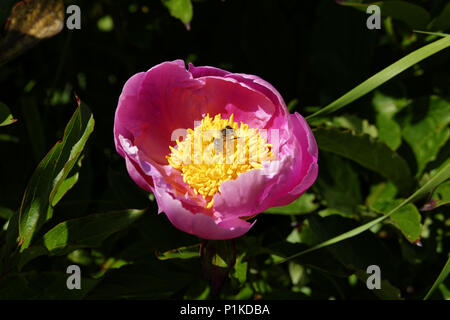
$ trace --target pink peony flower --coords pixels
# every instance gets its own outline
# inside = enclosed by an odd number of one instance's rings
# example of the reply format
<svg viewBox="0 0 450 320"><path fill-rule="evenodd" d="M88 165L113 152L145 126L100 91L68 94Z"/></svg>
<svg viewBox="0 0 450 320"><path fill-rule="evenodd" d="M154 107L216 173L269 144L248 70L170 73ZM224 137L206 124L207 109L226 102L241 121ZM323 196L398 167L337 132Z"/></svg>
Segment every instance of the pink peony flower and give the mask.
<svg viewBox="0 0 450 320"><path fill-rule="evenodd" d="M164 212L176 228L201 238L217 240L234 238L244 234L255 224L246 221L270 207L287 205L306 191L315 181L318 171L318 152L315 139L305 119L298 113L290 115L281 96L274 87L257 76L231 73L214 67L194 67L191 63L187 71L182 60L160 63L148 71L136 74L127 81L120 96L114 122L114 138L117 151L125 159L128 172L134 181L145 190L154 193L160 212Z"/></svg>

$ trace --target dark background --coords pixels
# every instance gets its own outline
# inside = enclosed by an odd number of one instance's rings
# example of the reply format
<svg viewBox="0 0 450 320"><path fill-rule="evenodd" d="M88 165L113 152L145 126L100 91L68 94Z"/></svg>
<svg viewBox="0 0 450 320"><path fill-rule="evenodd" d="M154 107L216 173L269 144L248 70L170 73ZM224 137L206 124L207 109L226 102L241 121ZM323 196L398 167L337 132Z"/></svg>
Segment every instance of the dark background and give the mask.
<svg viewBox="0 0 450 320"><path fill-rule="evenodd" d="M136 298L199 297L207 285L197 259L179 260L168 266L154 258L154 251L163 251L196 243L200 241L173 228L163 215L156 216L156 205L127 175L124 161L115 151L113 140L113 121L119 95L124 84L132 75L165 61L181 59L199 66L210 65L233 72L259 75L278 89L291 109L305 116L326 105L372 75L414 50L428 43L427 36L413 33L410 25L394 18L394 35L390 34L383 25L381 30L367 30L366 23L368 16L365 12L330 1L209 0L193 1L194 14L189 31L182 22L172 16L161 1L87 1L65 1L65 5L76 4L80 6L82 17L81 30L63 30L57 35L40 43L0 68L0 100L9 106L18 123L0 129L5 138L0 143L0 205L14 211L18 209L28 181L39 162L62 135L65 126L76 107L74 92L90 107L96 121L95 130L88 143L78 183L57 207L53 219L43 227L42 234L59 222L93 213L151 206L148 213L137 224L110 237L100 248L84 249L79 252L86 260L65 256L39 257L25 267L24 272L61 272L69 262L84 263L84 277L102 279L109 258L136 262L119 269L124 273L86 294L88 298ZM362 282L353 286L347 279L354 271L329 252L321 251L304 263L305 282L293 287L288 266L283 264L266 271L269 254L259 254L258 248L282 242L292 230L292 223L301 223L302 219L273 215L263 215L248 235L238 240L238 252L245 252L249 262L247 281L243 284L234 279L228 280L221 297L268 298L287 299L306 298L327 299L331 297L344 299L375 298ZM389 236L380 243L393 256L389 281L400 289L403 298L421 298L443 267L448 249L448 226L442 220L443 235L440 239L443 250L436 252L437 240L430 240L429 253L418 252L418 246L403 243L401 236L387 226ZM448 98L450 93L450 63L448 50L432 56L420 65L421 73L412 67L380 88L382 92L397 98L406 97L414 102L435 93ZM359 199L355 203L363 204L373 184L381 182L383 178L353 162L322 152L320 156L320 179L328 182L330 173L343 162L357 175ZM335 115L351 114L374 124L376 115L371 103L373 95L369 94ZM151 269L154 277L170 278L170 267L190 274L187 284L170 289L171 281L160 283L157 289L146 283L145 277ZM439 16L448 1L409 1L423 7L433 17ZM406 159L413 173L418 169L411 147L403 143L397 152ZM448 157L448 141L434 162L428 163L427 172L441 165ZM323 185L319 183L312 190L321 206L325 207ZM113 28L99 27L99 20L109 15L113 22ZM419 118L427 111L419 105L411 116ZM30 280L28 288L40 287L39 281ZM343 251L360 252L351 245ZM58 294L46 291L50 298L58 298ZM448 212L441 208L448 222Z"/></svg>

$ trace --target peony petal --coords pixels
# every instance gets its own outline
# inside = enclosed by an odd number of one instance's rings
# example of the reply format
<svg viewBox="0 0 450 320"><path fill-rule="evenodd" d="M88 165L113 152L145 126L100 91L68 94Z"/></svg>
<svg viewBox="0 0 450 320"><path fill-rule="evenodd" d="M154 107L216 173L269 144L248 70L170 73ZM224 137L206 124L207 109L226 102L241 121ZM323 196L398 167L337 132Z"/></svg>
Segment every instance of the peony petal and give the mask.
<svg viewBox="0 0 450 320"><path fill-rule="evenodd" d="M193 213L183 207L182 203L178 200L173 198L166 190L157 188L157 193L158 204L160 208L166 214L168 218L175 227L183 231L197 236L203 239L216 240L223 240L238 237L246 233L254 225L241 219L230 220L225 223L217 223L213 217L200 213Z"/></svg>
<svg viewBox="0 0 450 320"><path fill-rule="evenodd" d="M127 118L126 115L127 111L124 105L132 105L137 104L137 97L139 88L142 81L145 76L145 72L141 72L131 77L125 84L121 94L119 100L118 106L116 110L114 124L114 139L116 147L118 153L125 157L126 153L122 148L119 140L119 136L122 136L128 139L132 139L132 135L128 128L133 124L123 120Z"/></svg>
<svg viewBox="0 0 450 320"><path fill-rule="evenodd" d="M208 76L216 76L223 77L231 73L229 72L215 67L207 66L196 67L191 63L189 63L188 68L189 72L191 73L194 78L198 78Z"/></svg>
<svg viewBox="0 0 450 320"><path fill-rule="evenodd" d="M286 205L298 198L301 195L313 184L317 177L318 173L318 167L317 163L318 157L318 147L311 130L305 119L300 114L296 113L290 116L293 126L292 134L296 139L301 149L302 157L296 157L297 166L296 172L298 172L294 181L293 187L289 186L290 191L276 200L272 205L275 206L279 206Z"/></svg>
<svg viewBox="0 0 450 320"><path fill-rule="evenodd" d="M201 91L206 98L206 111L211 115L221 113L223 118L227 118L234 114L234 120L238 122L243 122L254 128L261 128L265 127L267 122L271 119L271 114L275 113L275 107L271 101L261 93L243 85L234 79L211 77L207 76L200 79L205 83Z"/></svg>
<svg viewBox="0 0 450 320"><path fill-rule="evenodd" d="M265 196L273 186L274 176L273 171L278 171L278 168L274 169L273 167L279 164L272 162L267 164L265 170L256 169L242 173L236 180L225 181L220 187L220 192L214 196L214 209L221 213L223 221L230 219L235 219L239 217L248 217L264 211L267 208L263 208Z"/></svg>
<svg viewBox="0 0 450 320"><path fill-rule="evenodd" d="M306 191L314 182L318 174L317 157L317 146L311 130L303 117L297 113L291 116L293 129L290 140L283 145L280 156L282 160L270 162L264 166L263 170L254 170L241 174L236 180L226 181L221 185L220 194L216 194L214 209L222 214L224 220L237 217L254 215L263 211L270 207L275 206L285 205L293 201Z"/></svg>
<svg viewBox="0 0 450 320"><path fill-rule="evenodd" d="M152 68L147 72L139 74L128 81L123 90L116 113L115 125L118 129L125 128L129 131L119 130L116 135L121 134L133 141L135 145L149 157L160 164L167 164L166 156L169 152L169 145L174 145L177 137L172 137L172 133L178 128L192 128L195 121L200 121L202 117L202 108L205 104L205 99L197 90L204 84L200 81L193 79L191 74L187 71L182 60L178 60L171 62L163 63Z"/></svg>
<svg viewBox="0 0 450 320"><path fill-rule="evenodd" d="M309 188L310 188L316 179L318 174L318 164L313 162L308 169L307 173L301 181L295 188L272 203L272 206L283 206L287 205L299 197Z"/></svg>

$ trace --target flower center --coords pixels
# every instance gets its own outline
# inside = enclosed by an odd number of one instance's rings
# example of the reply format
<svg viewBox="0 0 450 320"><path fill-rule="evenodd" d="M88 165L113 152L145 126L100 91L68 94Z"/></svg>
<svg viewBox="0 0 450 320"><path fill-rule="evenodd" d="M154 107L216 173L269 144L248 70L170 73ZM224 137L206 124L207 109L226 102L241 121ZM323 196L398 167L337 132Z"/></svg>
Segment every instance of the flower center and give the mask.
<svg viewBox="0 0 450 320"><path fill-rule="evenodd" d="M176 147L170 147L171 153L166 157L173 168L180 170L184 181L194 190L195 194L200 194L207 202L207 209L211 208L214 203L213 197L218 191L223 182L236 179L239 175L250 170L262 168L262 162L271 159L271 145L267 143L266 137L262 137L259 130L251 128L243 122L239 124L233 120L233 113L229 119L222 119L219 113L213 119L207 114L194 129L188 129L186 135L182 141L176 140Z"/></svg>

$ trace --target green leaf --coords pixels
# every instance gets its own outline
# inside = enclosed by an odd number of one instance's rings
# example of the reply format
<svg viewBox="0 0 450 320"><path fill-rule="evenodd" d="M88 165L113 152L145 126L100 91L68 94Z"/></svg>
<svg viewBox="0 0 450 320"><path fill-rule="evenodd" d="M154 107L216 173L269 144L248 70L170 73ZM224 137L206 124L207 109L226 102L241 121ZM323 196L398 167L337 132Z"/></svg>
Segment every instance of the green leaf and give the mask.
<svg viewBox="0 0 450 320"><path fill-rule="evenodd" d="M67 187L74 186L69 183L64 183L69 174L79 159L89 137L93 131L94 125L94 120L91 112L87 106L80 101L78 107L66 127L62 141L58 142L49 152L40 163L33 174L25 191L19 213L19 233L20 237L19 244L22 250L26 249L29 245L34 235L46 221L52 217L53 213L53 208L52 204L60 197L61 193L67 192Z"/></svg>
<svg viewBox="0 0 450 320"><path fill-rule="evenodd" d="M450 3L447 3L443 10L442 10L440 14L436 19L432 21L430 28L430 30L440 30L444 31L450 29Z"/></svg>
<svg viewBox="0 0 450 320"><path fill-rule="evenodd" d="M375 210L385 203L394 199L397 194L397 189L394 184L388 182L384 182L379 184L371 186L369 195L366 200L366 205Z"/></svg>
<svg viewBox="0 0 450 320"><path fill-rule="evenodd" d="M412 180L410 171L408 165L405 160L389 148L383 143L372 139L367 135L358 135L351 132L330 128L316 128L313 132L320 149L334 153L352 160L364 167L374 171L380 174L384 177L393 181L402 192L409 190L412 185Z"/></svg>
<svg viewBox="0 0 450 320"><path fill-rule="evenodd" d="M224 282L229 276L236 262L236 248L234 240L224 240L220 241L214 240L205 240L202 244L200 254L203 273L205 278L209 280L212 291L213 294L217 295Z"/></svg>
<svg viewBox="0 0 450 320"><path fill-rule="evenodd" d="M328 105L317 112L305 118L310 119L321 114L328 114L340 109L363 96L371 91L417 63L438 52L449 47L450 45L450 36L438 40L414 51L376 74L359 85Z"/></svg>
<svg viewBox="0 0 450 320"><path fill-rule="evenodd" d="M279 207L273 207L268 209L264 213L278 214L287 215L299 215L314 212L319 206L319 204L314 202L315 198L314 194L305 193L297 199L291 203L285 206Z"/></svg>
<svg viewBox="0 0 450 320"><path fill-rule="evenodd" d="M178 248L163 252L164 253L157 253L156 255L159 260L178 259L185 259L196 258L200 257L200 244L195 244L195 245L183 247Z"/></svg>
<svg viewBox="0 0 450 320"><path fill-rule="evenodd" d="M47 232L39 242L34 245L29 247L22 252L18 261L18 269L21 270L27 263L36 258L43 255L63 255L78 249L99 247L109 236L128 227L136 221L146 210L129 209L129 210L120 211L89 215L84 217L68 220L60 223Z"/></svg>
<svg viewBox="0 0 450 320"><path fill-rule="evenodd" d="M292 283L294 286L299 285L301 285L301 281L306 278L306 271L304 267L302 265L292 261L290 263L289 261L288 269L289 273Z"/></svg>
<svg viewBox="0 0 450 320"><path fill-rule="evenodd" d="M376 114L376 122L379 134L378 137L379 140L384 142L388 147L394 151L401 145L402 139L401 129L397 122L387 115L385 114Z"/></svg>
<svg viewBox="0 0 450 320"><path fill-rule="evenodd" d="M414 243L420 240L422 231L421 216L415 205L411 203L409 203L390 216L391 221L405 236L410 242ZM368 196L367 201L369 207L378 212L387 213L402 202L402 199L394 199L397 192L395 186L389 183L383 183L371 188L371 194Z"/></svg>
<svg viewBox="0 0 450 320"><path fill-rule="evenodd" d="M361 119L355 116L351 115L343 115L345 116L335 117L333 121L337 124L338 127L351 129L357 133L362 134L367 134L371 137L373 138L377 138L378 134L378 130L375 126L370 124L366 119ZM352 124L347 124L346 122L350 119L354 119Z"/></svg>
<svg viewBox="0 0 450 320"><path fill-rule="evenodd" d="M14 119L8 107L4 104L0 102L0 126L5 126L13 123L17 121L17 119Z"/></svg>
<svg viewBox="0 0 450 320"><path fill-rule="evenodd" d="M337 260L348 269L356 272L361 281L366 281L367 277L366 268L375 262L383 271L383 278L391 278L397 276L393 267L394 263L394 256L384 247L373 233L363 233L354 238L345 240L327 248ZM338 216L330 216L323 219L316 216L312 216L308 219L314 232L319 239L324 240L334 236L351 227L357 225L357 222L352 219L343 218ZM377 295L381 298L392 298L391 289L396 289L389 285L385 287L382 286ZM395 299L399 299L399 295L394 295Z"/></svg>
<svg viewBox="0 0 450 320"><path fill-rule="evenodd" d="M433 293L439 286L441 284L444 282L450 273L450 257L449 257L441 272L436 280L424 298L424 300L426 300L431 297Z"/></svg>
<svg viewBox="0 0 450 320"><path fill-rule="evenodd" d="M352 166L351 162L332 153L321 151L321 169L315 185L319 189L319 194L323 197L324 203L329 209L335 209L334 212L341 212L345 214L352 215L356 212L356 208L362 201L359 177L357 173Z"/></svg>
<svg viewBox="0 0 450 320"><path fill-rule="evenodd" d="M427 24L430 19L430 14L423 8L417 5L404 1L377 1L377 2L361 4L359 3L345 2L341 4L351 6L363 11L366 12L368 6L373 4L379 6L382 16L388 16L394 19L402 21L409 25L412 28L424 28Z"/></svg>
<svg viewBox="0 0 450 320"><path fill-rule="evenodd" d="M43 237L43 242L48 251L52 254L63 254L81 248L90 248L100 246L102 242L112 234L128 227L138 219L146 210L140 210L130 209L130 210L96 214L66 221L59 224L46 233Z"/></svg>
<svg viewBox="0 0 450 320"><path fill-rule="evenodd" d="M358 235L355 238L340 242L327 248L335 258L343 264L347 268L354 271L360 270L364 270L375 261L386 274L393 275L392 262L392 257L389 251L386 250L375 235L371 232ZM340 234L347 229L357 226L358 222L353 219L344 218L336 215L321 218L315 215L311 215L308 219L312 230L320 242Z"/></svg>
<svg viewBox="0 0 450 320"><path fill-rule="evenodd" d="M53 207L57 204L68 191L73 188L74 185L78 182L79 174L78 170L76 170L73 174L68 177L63 181L58 189L58 190L53 199L52 204ZM79 169L79 167L77 166L73 168L75 169Z"/></svg>
<svg viewBox="0 0 450 320"><path fill-rule="evenodd" d="M331 119L324 117L323 118L319 117L313 119L308 123L313 127L331 127L347 129L351 130L358 134L367 134L373 138L377 138L378 134L378 130L375 126L370 124L367 119L362 119L355 115L351 114L345 114L341 116L335 117Z"/></svg>
<svg viewBox="0 0 450 320"><path fill-rule="evenodd" d="M395 213L393 213L390 217L391 222L400 230L411 243L414 243L420 240L421 232L422 234L421 216L415 205L410 203L398 209ZM402 201L401 199L392 200L383 202L379 202L374 205L375 210L385 213L387 213L394 208L399 205Z"/></svg>
<svg viewBox="0 0 450 320"><path fill-rule="evenodd" d="M162 0L162 2L169 10L170 14L174 17L178 19L186 25L189 30L189 23L191 22L193 15L193 7L191 1L192 0Z"/></svg>
<svg viewBox="0 0 450 320"><path fill-rule="evenodd" d="M243 260L245 260L246 253L243 253L237 257L236 262L234 266L232 274L234 278L238 280L240 284L244 284L247 280L248 262Z"/></svg>
<svg viewBox="0 0 450 320"><path fill-rule="evenodd" d="M375 219L363 225L318 244L310 248L295 254L280 261L277 264L285 262L305 254L331 245L353 237L366 231L385 220L404 206L419 199L426 195L438 185L450 178L450 163L448 163L430 178L424 185L396 207L385 215Z"/></svg>
<svg viewBox="0 0 450 320"><path fill-rule="evenodd" d="M319 242L317 238L311 229L308 220L306 220L302 223L300 228L295 227L292 231L287 237L286 240L289 243L302 243L306 244L310 246L318 243Z"/></svg>
<svg viewBox="0 0 450 320"><path fill-rule="evenodd" d="M412 244L420 240L421 235L422 231L421 216L415 205L410 203L402 207L392 214L391 213L390 219L393 223L405 236ZM391 205L393 207L402 201L399 199Z"/></svg>
<svg viewBox="0 0 450 320"><path fill-rule="evenodd" d="M420 176L428 163L436 158L441 148L450 136L450 129L447 127L450 122L450 101L434 96L430 96L429 101L421 100L416 104L418 108L423 109L423 105L428 105L428 109L426 115L420 115L419 121L414 121L415 112L411 114L403 130L403 136L406 141L411 147L416 158L418 168L417 171L417 176Z"/></svg>
<svg viewBox="0 0 450 320"><path fill-rule="evenodd" d="M332 208L326 208L324 209L319 211L318 214L318 215L322 217L326 217L332 215L339 215L343 217L350 218L355 218L356 216L356 214L352 212L352 213L343 210Z"/></svg>
<svg viewBox="0 0 450 320"><path fill-rule="evenodd" d="M410 104L411 104L411 100L403 97L399 98L390 96L385 94L378 90L374 94L372 101L374 107L378 114L382 114L387 116L390 118Z"/></svg>

